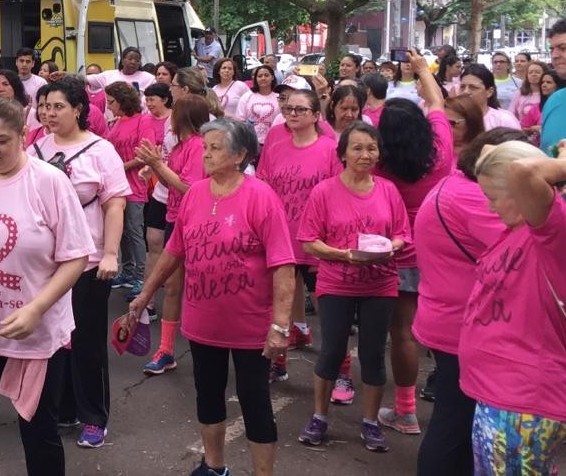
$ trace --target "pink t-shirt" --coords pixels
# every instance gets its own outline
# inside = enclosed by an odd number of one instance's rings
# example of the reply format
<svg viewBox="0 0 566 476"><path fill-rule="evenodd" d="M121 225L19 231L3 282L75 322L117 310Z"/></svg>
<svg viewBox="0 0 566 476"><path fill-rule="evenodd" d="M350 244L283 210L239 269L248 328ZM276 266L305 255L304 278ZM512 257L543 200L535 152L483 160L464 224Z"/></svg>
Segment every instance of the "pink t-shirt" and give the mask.
<svg viewBox="0 0 566 476"><path fill-rule="evenodd" d="M542 114L539 104L531 108L526 115L522 118L521 123L521 128L525 129L534 126L542 126ZM529 141L533 144L538 147L540 146L540 132L529 132Z"/></svg>
<svg viewBox="0 0 566 476"><path fill-rule="evenodd" d="M155 83L156 79L154 75L144 71L138 71L131 75L127 75L118 70L110 70L97 74L85 75L86 80L91 87L95 89L104 88L110 84L119 81L124 81L131 85L135 82L138 82L141 98L144 98L143 93L147 87Z"/></svg>
<svg viewBox="0 0 566 476"><path fill-rule="evenodd" d="M42 86L47 84L46 80L39 76L32 73L27 79L20 78L24 87L26 95L29 97L30 103L33 108L36 108L37 106L36 96L37 92Z"/></svg>
<svg viewBox="0 0 566 476"><path fill-rule="evenodd" d="M170 115L162 118L159 118L148 112L144 113L142 118L143 128L149 128L153 130L154 137L155 141L155 145L162 146L164 138L165 132L165 124Z"/></svg>
<svg viewBox="0 0 566 476"><path fill-rule="evenodd" d="M89 109L89 113L87 118L89 125L88 129L96 135L105 138L108 136L109 131L107 123L103 113L96 107L90 105Z"/></svg>
<svg viewBox="0 0 566 476"><path fill-rule="evenodd" d="M545 224L536 228L524 225L514 230L507 230L498 241L480 258L476 272L477 280L471 293L464 318L459 349L460 371L460 386L465 393L474 399L504 410L537 415L566 422L566 318L560 310L548 284L547 278L558 297L564 299L566 295L566 281L563 276L566 265L566 254L563 247L566 242L566 204L560 195L556 194Z"/></svg>
<svg viewBox="0 0 566 476"><path fill-rule="evenodd" d="M56 144L54 134L50 134L37 143L44 157L48 160L58 152L63 152L68 159L97 139L99 141L72 161L69 165L71 182L82 204L87 204L97 195L98 200L83 208L95 246L96 251L90 255L87 270L92 269L98 265L104 254L104 213L101 206L110 199L116 197L126 197L132 193L127 181L122 162L112 145L108 141L91 134L90 138L81 143L65 146ZM35 156L36 152L33 147L28 147L27 153Z"/></svg>
<svg viewBox="0 0 566 476"><path fill-rule="evenodd" d="M28 157L26 164L15 176L0 181L0 239L3 244L0 254L0 322L17 310L30 303L52 278L60 263L89 255L94 249L87 222L71 183L65 175L52 166L32 157ZM35 331L27 338L20 340L0 338L0 356L22 359L48 359L60 348L69 342L71 331L75 328L71 303L71 290L43 314Z"/></svg>
<svg viewBox="0 0 566 476"><path fill-rule="evenodd" d="M435 137L436 157L435 164L428 174L415 183L410 183L396 177L383 168L378 167L376 171L377 175L382 176L392 181L399 190L406 206L411 226L413 228L416 215L422 202L430 190L444 177L454 170L456 159L453 150L453 140L451 127L444 112L436 110L429 113L427 117ZM399 268L413 268L417 266L414 245L408 244L396 259Z"/></svg>
<svg viewBox="0 0 566 476"><path fill-rule="evenodd" d="M379 124L380 118L383 111L383 106L373 109L375 108L370 108L369 106L365 106L363 110L363 115L367 117L371 122L371 124L376 128Z"/></svg>
<svg viewBox="0 0 566 476"><path fill-rule="evenodd" d="M496 109L489 107L487 112L484 116L484 127L486 131L490 130L497 127L507 127L515 129L522 129L518 120L510 111L503 109Z"/></svg>
<svg viewBox="0 0 566 476"><path fill-rule="evenodd" d="M219 83L212 88L217 95L221 105L225 113L228 117L237 117L237 110L240 98L250 91L246 84L241 81L233 81L227 88L223 88Z"/></svg>
<svg viewBox="0 0 566 476"><path fill-rule="evenodd" d="M131 161L135 158L135 150L144 138L149 140L150 142L155 143L155 138L153 129L143 120L142 114L138 113L131 117L125 116L120 117L114 124L107 137L108 141L112 143L124 163ZM135 202L147 202L148 198L148 185L140 178L138 174L140 167L135 167L126 171L126 175L132 192L127 198L128 201Z"/></svg>
<svg viewBox="0 0 566 476"><path fill-rule="evenodd" d="M242 96L239 102L236 115L240 120L247 121L253 124L259 143L264 144L266 136L274 119L279 112L279 107L277 97L279 95L274 92L264 95L250 91Z"/></svg>
<svg viewBox="0 0 566 476"><path fill-rule="evenodd" d="M514 94L509 109L510 112L521 122L522 120L530 110L531 108L536 107L538 108L540 101L540 92L534 92L528 95L523 95L519 89Z"/></svg>
<svg viewBox="0 0 566 476"><path fill-rule="evenodd" d="M171 114L165 121L164 125L162 149L162 157L165 163L167 163L169 155L177 143L177 136L173 133L171 121ZM152 197L157 201L163 204L167 204L168 192L168 187L158 181L155 186Z"/></svg>
<svg viewBox="0 0 566 476"><path fill-rule="evenodd" d="M106 95L104 89L94 90L87 86L86 90L90 101L90 105L95 107L99 109L101 113L105 114L106 108Z"/></svg>
<svg viewBox="0 0 566 476"><path fill-rule="evenodd" d="M26 135L26 139L25 141L24 148L28 147L42 138L46 135L44 126L41 126L29 131Z"/></svg>
<svg viewBox="0 0 566 476"><path fill-rule="evenodd" d="M408 242L412 240L407 213L399 192L391 182L382 178L374 178L374 189L366 194L357 194L346 187L339 175L323 181L312 190L304 211L297 234L300 243L320 240L330 247L341 249L358 249L358 233L377 234L392 239L398 239ZM326 295L359 296L398 296L398 279L395 260L391 260L387 264L360 266L341 261L319 260L316 289L317 296Z"/></svg>
<svg viewBox="0 0 566 476"><path fill-rule="evenodd" d="M476 263L471 261L458 247L450 237L440 221L436 206L437 198L441 215L448 228L468 253L477 260L484 251L499 238L505 227L497 215L489 211L488 201L477 183L469 179L460 171L456 170L445 180L441 180L425 198L417 214L414 227L414 240L420 274L418 305L413 327L413 333L419 342L428 347L452 354L457 354L462 321L468 297L474 284Z"/></svg>
<svg viewBox="0 0 566 476"><path fill-rule="evenodd" d="M169 156L168 163L169 168L178 175L181 181L191 187L197 181L204 179L205 175L203 163L204 144L202 136L194 135L177 144ZM184 194L172 186L168 186L169 192L167 202L166 222L174 223L178 215L179 208Z"/></svg>
<svg viewBox="0 0 566 476"><path fill-rule="evenodd" d="M294 263L291 241L281 203L269 186L255 178L246 176L242 185L233 193L218 200L210 193L211 178L196 182L183 199L173 233L166 246L168 252L184 260L185 272L181 332L187 338L203 344L220 347L256 349L262 349L273 317L273 268Z"/></svg>
<svg viewBox="0 0 566 476"><path fill-rule="evenodd" d="M337 175L343 170L343 166L339 160L336 151L336 144L334 140L321 135L313 144L305 147L294 146L292 134L288 134L263 153L256 172L257 177L265 181L272 187L283 202L292 239L294 252L298 264L315 265L319 262L315 257L304 252L301 244L296 238L300 220L309 196L314 186L323 180Z"/></svg>

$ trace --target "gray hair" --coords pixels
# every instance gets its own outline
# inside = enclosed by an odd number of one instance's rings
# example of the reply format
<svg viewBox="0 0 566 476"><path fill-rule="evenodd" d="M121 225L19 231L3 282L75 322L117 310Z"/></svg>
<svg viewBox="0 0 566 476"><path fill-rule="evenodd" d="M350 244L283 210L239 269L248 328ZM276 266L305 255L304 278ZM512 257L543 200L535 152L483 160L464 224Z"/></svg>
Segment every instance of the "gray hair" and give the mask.
<svg viewBox="0 0 566 476"><path fill-rule="evenodd" d="M231 118L220 118L203 125L200 130L201 134L204 135L209 132L216 131L223 133L225 144L230 154L235 155L239 154L244 151L245 155L243 160L239 166L240 173L244 171L250 163L256 159L258 155L258 143L255 131L251 125Z"/></svg>

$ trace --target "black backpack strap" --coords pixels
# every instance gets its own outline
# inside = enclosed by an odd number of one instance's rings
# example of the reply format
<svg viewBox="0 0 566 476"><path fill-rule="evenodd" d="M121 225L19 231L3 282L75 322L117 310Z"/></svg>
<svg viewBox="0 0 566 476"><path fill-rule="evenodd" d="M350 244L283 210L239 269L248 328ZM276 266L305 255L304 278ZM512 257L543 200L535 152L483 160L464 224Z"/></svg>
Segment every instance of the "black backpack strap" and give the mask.
<svg viewBox="0 0 566 476"><path fill-rule="evenodd" d="M435 202L437 214L442 225L444 229L448 235L454 243L471 262L475 264L477 260L474 258L458 240L448 227L440 211L439 201L440 193L442 189L448 180L449 178L448 176L443 182L440 187L437 193Z"/></svg>
<svg viewBox="0 0 566 476"><path fill-rule="evenodd" d="M72 161L85 152L102 139L97 139L92 142L88 144L71 157L64 161L65 165L67 165Z"/></svg>
<svg viewBox="0 0 566 476"><path fill-rule="evenodd" d="M36 152L38 157L40 160L45 161L44 157L37 143L34 143L33 146Z"/></svg>
<svg viewBox="0 0 566 476"><path fill-rule="evenodd" d="M82 204L82 208L84 209L85 208L96 201L98 197L98 195L95 195L92 199L85 204Z"/></svg>

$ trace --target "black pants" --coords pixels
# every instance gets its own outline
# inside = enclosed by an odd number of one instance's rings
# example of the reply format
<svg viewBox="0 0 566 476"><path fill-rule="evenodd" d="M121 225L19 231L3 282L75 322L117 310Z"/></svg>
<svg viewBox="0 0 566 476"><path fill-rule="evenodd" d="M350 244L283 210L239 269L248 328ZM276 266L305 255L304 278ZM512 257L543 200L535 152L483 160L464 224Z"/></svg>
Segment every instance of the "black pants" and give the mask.
<svg viewBox="0 0 566 476"><path fill-rule="evenodd" d="M437 367L435 384L436 388L434 408L428 428L419 450L418 459L418 476L464 476L473 475L472 426L476 402L468 397L459 388L459 365L457 356L433 349Z"/></svg>
<svg viewBox="0 0 566 476"><path fill-rule="evenodd" d="M109 378L107 345L108 333L108 301L110 294L110 282L96 279L97 267L83 273L73 288L72 295L72 301L76 327L72 334L71 344L72 348L67 354L70 361L69 369L65 381L65 389L61 404L61 412L62 420L72 420L75 416L83 423L106 428L109 415L110 406Z"/></svg>
<svg viewBox="0 0 566 476"><path fill-rule="evenodd" d="M315 374L325 380L337 380L340 366L346 355L351 326L354 322L354 318L357 311L359 321L358 348L362 380L366 385L381 386L386 383L385 348L389 325L393 313L395 298L389 297L352 297L346 296L324 295L319 298L319 309L321 332L321 350L315 368Z"/></svg>
<svg viewBox="0 0 566 476"><path fill-rule="evenodd" d="M63 445L57 429L59 404L63 380L64 356L60 349L49 359L45 381L37 410L31 421L27 422L22 418L18 417L21 438L24 449L28 476L65 476L65 459ZM6 357L0 357L0 376L3 371L7 361Z"/></svg>
<svg viewBox="0 0 566 476"><path fill-rule="evenodd" d="M203 424L217 424L226 420L226 401L225 392L228 376L229 354L232 354L236 376L236 388L245 426L247 439L252 442L259 443L273 443L277 441L277 431L270 398L269 375L270 361L262 356L262 349L230 349L205 345L190 341L191 352L193 359L193 369L197 398L197 410L199 422Z"/></svg>

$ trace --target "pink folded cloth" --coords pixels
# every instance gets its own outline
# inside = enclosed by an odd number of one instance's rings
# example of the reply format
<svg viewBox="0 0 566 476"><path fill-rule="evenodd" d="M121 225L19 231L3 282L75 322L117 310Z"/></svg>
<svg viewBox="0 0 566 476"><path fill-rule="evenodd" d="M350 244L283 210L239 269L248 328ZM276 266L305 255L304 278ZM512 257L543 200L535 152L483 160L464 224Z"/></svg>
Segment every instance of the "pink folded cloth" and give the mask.
<svg viewBox="0 0 566 476"><path fill-rule="evenodd" d="M392 252L392 242L386 237L380 235L372 234L368 234L358 233L358 249L362 251L373 252Z"/></svg>
<svg viewBox="0 0 566 476"><path fill-rule="evenodd" d="M0 379L0 394L10 398L18 414L25 420L29 422L33 417L38 407L46 376L48 359L22 359L8 358Z"/></svg>

